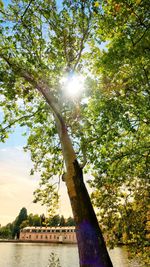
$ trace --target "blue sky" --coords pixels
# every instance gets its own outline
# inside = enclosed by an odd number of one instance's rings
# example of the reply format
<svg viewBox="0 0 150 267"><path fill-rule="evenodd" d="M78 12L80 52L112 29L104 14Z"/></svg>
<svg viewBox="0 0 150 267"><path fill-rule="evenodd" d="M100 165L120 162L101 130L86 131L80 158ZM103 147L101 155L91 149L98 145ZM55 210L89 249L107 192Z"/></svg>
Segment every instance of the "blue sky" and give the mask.
<svg viewBox="0 0 150 267"><path fill-rule="evenodd" d="M23 129L21 127L17 126L16 127L14 133L10 134L9 138L7 139L5 143L0 142L0 149L8 147L15 147L19 146L23 147L26 143L26 139L23 135L22 137Z"/></svg>
<svg viewBox="0 0 150 267"><path fill-rule="evenodd" d="M9 3L13 2L10 0L2 0L6 7ZM58 7L61 7L62 0L57 0Z"/></svg>

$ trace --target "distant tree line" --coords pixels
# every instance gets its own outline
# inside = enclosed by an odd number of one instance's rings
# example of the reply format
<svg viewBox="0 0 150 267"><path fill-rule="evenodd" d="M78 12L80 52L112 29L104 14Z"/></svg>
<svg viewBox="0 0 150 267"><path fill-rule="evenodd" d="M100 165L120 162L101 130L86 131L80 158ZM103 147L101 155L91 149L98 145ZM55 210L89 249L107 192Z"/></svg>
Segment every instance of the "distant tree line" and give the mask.
<svg viewBox="0 0 150 267"><path fill-rule="evenodd" d="M20 230L25 227L30 226L74 226L75 224L74 220L72 217L64 218L64 216L62 215L56 215L49 217L45 217L43 213L42 215L34 214L30 213L28 216L27 211L27 210L24 206L20 211L18 216L16 218L12 223L8 223L6 226L0 227L0 238L3 239L19 238Z"/></svg>

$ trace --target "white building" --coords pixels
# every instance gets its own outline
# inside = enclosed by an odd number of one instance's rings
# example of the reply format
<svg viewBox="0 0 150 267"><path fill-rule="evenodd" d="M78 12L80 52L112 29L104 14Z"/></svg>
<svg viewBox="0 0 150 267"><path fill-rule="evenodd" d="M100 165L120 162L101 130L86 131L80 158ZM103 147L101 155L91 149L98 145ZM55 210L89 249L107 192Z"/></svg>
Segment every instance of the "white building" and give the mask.
<svg viewBox="0 0 150 267"><path fill-rule="evenodd" d="M77 243L76 236L75 227L73 226L64 226L60 227L26 227L21 230L19 240L22 241L39 242L43 242L62 243Z"/></svg>

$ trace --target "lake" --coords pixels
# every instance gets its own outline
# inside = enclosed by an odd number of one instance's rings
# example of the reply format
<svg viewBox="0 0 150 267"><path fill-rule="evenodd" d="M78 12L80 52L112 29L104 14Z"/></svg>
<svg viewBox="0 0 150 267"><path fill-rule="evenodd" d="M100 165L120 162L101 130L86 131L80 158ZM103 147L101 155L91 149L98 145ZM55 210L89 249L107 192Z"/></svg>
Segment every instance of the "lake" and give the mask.
<svg viewBox="0 0 150 267"><path fill-rule="evenodd" d="M51 253L54 253L56 258L59 258L61 267L79 267L77 246L75 245L58 244L36 243L5 243L1 242L0 245L0 267L48 267L48 260L50 257ZM129 262L125 248L116 248L110 251L109 251L114 267L140 267L136 262Z"/></svg>

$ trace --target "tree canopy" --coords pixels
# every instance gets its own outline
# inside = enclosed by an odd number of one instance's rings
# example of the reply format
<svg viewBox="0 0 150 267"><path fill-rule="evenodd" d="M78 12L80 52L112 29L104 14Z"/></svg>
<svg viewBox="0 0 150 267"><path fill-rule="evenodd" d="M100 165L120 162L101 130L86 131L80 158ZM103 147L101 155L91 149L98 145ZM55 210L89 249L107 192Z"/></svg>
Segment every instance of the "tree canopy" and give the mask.
<svg viewBox="0 0 150 267"><path fill-rule="evenodd" d="M36 192L37 199L41 199L44 194L43 204L48 203L49 207L55 205L54 197L52 199L53 185L49 185L49 180L56 175L62 175L64 171L64 166L60 144L54 119L49 107L39 92L33 89L40 80L40 86L50 87L54 95L55 101L59 106L67 124L69 130L72 134L72 138L79 158L82 153L80 149L80 143L82 143L82 123L79 118L81 111L85 104L81 104L81 95L76 99L71 99L62 91L61 78L65 76L71 77L74 72L85 71L81 59L81 55L90 32L93 6L91 1L85 2L75 1L71 5L69 1L63 1L64 8L59 10L56 5L55 1L36 1L36 3L24 1L13 1L6 10L2 9L1 28L1 71L0 75L1 79L1 106L3 110L4 119L1 124L1 141L5 141L12 129L12 126L19 122L21 126L27 126L30 132L27 145L25 149L31 151L31 158L34 163L34 170L30 170L32 175L35 170L41 172L41 190ZM48 186L45 188L47 182Z"/></svg>
<svg viewBox="0 0 150 267"><path fill-rule="evenodd" d="M74 149L81 166L87 165L85 170L92 173L93 179L89 182L93 189L92 197L93 203L97 208L100 221L108 235L109 244L113 246L118 240L128 243L135 242L137 250L144 251L148 241L145 233L149 203L149 154L150 142L149 138L150 106L149 75L150 64L149 55L150 39L149 26L149 0L116 1L112 0L102 1L62 1L62 6L58 7L57 1L39 1L13 0L6 9L1 5L1 45L0 54L1 60L0 78L0 91L2 95L0 104L3 111L4 118L1 125L1 141L5 141L16 122L23 126L27 126L29 130L27 145L25 149L30 150L34 168L31 173L38 170L41 174L40 188L36 191L35 198L52 207L57 203L57 190L55 184L56 176L62 177L66 170L62 153L61 142L57 129L57 124L52 116L60 118L59 109L66 123L68 132L71 136ZM62 81L64 77L71 80L73 75L77 75L84 75L84 90L77 96L73 98L63 91ZM52 98L48 97L50 93L54 94Z"/></svg>
<svg viewBox="0 0 150 267"><path fill-rule="evenodd" d="M92 187L96 190L92 193L93 202L99 209L100 222L104 225L111 246L120 240L125 243L134 243L136 252L143 251L147 251L148 242L146 233L148 229L147 228L149 204L150 154L150 141L149 137L150 131L150 92L149 87L150 83L149 76L150 63L149 56L150 34L149 14L148 1L104 1L103 6L105 17L102 15L98 18L99 22L99 26L96 31L96 43L92 44L89 68L91 70L91 62L93 62L92 72L95 78L95 93L92 98L90 107L84 111L88 113L88 123L87 132L92 132L93 141L88 143L90 153L89 157L94 166L93 171L94 180L90 182ZM102 40L107 42L106 49L101 52L97 44Z"/></svg>

